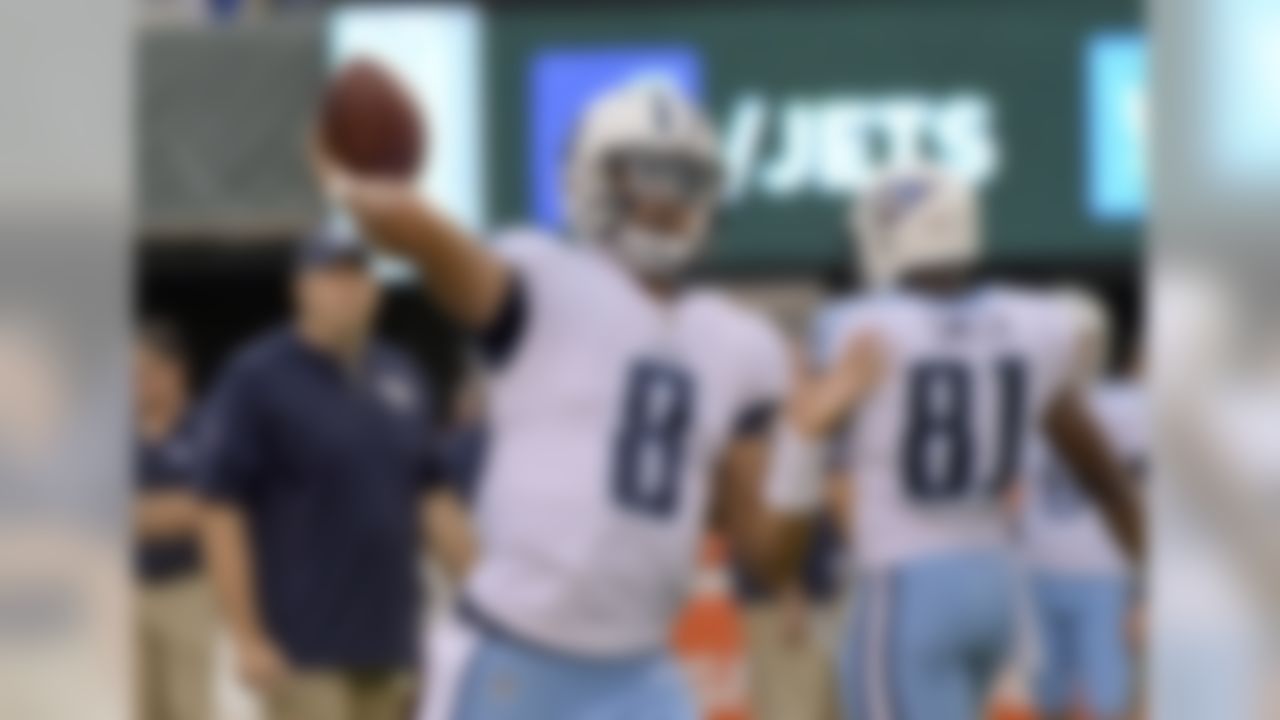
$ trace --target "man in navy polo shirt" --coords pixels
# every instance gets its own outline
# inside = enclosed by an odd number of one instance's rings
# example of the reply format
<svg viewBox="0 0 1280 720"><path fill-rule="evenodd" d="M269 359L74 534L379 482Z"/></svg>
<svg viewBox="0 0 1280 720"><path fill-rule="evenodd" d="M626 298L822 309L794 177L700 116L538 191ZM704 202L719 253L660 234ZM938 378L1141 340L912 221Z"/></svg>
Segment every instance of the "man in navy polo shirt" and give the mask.
<svg viewBox="0 0 1280 720"><path fill-rule="evenodd" d="M421 525L447 568L460 573L469 561L470 551L459 506L437 481L425 388L411 361L370 337L380 295L363 246L357 239L320 233L302 243L294 284L295 322L251 343L234 357L219 380L201 435L205 550L221 604L232 631L242 678L259 693L269 720L403 720L412 702L420 609L417 560ZM443 515L451 522L426 523Z"/></svg>

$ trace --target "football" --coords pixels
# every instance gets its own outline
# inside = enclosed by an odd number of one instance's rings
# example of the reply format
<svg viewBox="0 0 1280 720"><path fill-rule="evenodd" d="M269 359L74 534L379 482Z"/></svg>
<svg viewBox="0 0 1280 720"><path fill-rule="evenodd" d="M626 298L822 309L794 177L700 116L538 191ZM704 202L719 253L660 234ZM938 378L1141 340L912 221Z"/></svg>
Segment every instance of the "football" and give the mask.
<svg viewBox="0 0 1280 720"><path fill-rule="evenodd" d="M329 152L347 169L363 175L400 179L412 178L419 172L426 155L425 119L410 93L387 66L371 59L361 58L345 64L329 84L320 111L320 132Z"/></svg>

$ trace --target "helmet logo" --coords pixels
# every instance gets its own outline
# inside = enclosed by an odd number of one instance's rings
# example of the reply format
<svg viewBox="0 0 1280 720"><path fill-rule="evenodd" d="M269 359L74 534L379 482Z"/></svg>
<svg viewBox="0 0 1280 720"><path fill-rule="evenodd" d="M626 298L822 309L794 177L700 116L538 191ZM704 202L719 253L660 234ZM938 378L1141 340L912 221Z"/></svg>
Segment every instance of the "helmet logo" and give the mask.
<svg viewBox="0 0 1280 720"><path fill-rule="evenodd" d="M916 178L896 183L885 192L879 199L875 215L879 226L886 229L894 226L924 201L928 197L930 190L929 184L922 179Z"/></svg>

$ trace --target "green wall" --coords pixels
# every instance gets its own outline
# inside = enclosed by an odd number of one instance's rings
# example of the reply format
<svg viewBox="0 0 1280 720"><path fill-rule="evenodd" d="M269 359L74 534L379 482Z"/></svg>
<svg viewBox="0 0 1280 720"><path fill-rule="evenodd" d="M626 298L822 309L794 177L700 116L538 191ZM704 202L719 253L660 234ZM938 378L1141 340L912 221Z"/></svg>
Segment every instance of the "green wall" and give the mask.
<svg viewBox="0 0 1280 720"><path fill-rule="evenodd" d="M908 3L870 6L829 5L718 7L697 10L667 6L629 10L534 10L498 12L490 36L491 110L493 207L498 217L519 217L527 212L526 142L529 114L526 84L531 59L546 48L665 44L694 46L702 57L711 111L722 128L728 123L734 101L753 91L778 107L843 99L872 104L904 92L936 102L964 94L981 96L990 107L1001 160L988 194L989 242L1002 260L1104 260L1133 258L1142 232L1135 224L1106 225L1090 219L1085 211L1083 171L1083 55L1085 38L1095 30L1135 27L1136 19L1126 3L1079 1L1053 3L975 3L922 6ZM842 225L845 199L832 193L802 192L780 199L750 193L727 211L714 255L715 266L730 269L824 267L843 258ZM779 151L776 126L766 141L765 154Z"/></svg>

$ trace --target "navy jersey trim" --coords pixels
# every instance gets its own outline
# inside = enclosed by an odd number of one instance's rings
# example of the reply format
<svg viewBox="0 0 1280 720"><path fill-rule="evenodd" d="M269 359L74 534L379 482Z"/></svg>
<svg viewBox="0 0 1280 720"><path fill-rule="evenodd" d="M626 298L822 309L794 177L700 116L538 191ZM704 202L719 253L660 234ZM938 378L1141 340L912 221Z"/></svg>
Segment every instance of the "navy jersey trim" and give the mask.
<svg viewBox="0 0 1280 720"><path fill-rule="evenodd" d="M740 438L758 437L770 431L779 412L779 404L774 401L762 401L748 407L740 413L734 423L734 436Z"/></svg>
<svg viewBox="0 0 1280 720"><path fill-rule="evenodd" d="M510 275L511 279L496 315L488 325L479 332L477 340L484 359L491 367L498 368L508 363L515 354L527 329L529 322L528 294L523 277L517 272Z"/></svg>
<svg viewBox="0 0 1280 720"><path fill-rule="evenodd" d="M563 650L529 638L525 635L512 629L486 611L471 597L465 595L458 601L457 612L459 618L478 632L529 652L544 655L555 662L594 665L602 664L624 666L631 664L650 662L665 655L663 647L617 655L599 655Z"/></svg>

